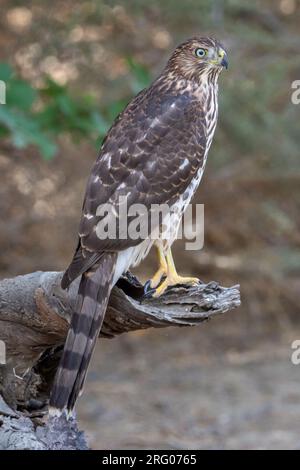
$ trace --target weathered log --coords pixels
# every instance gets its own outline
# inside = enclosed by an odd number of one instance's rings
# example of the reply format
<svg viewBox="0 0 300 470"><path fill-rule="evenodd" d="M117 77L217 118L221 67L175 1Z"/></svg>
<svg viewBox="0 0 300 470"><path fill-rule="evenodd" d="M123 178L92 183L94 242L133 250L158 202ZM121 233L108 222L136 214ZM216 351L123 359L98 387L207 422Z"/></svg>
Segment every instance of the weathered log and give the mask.
<svg viewBox="0 0 300 470"><path fill-rule="evenodd" d="M0 366L0 393L2 397L0 403L0 449L6 448L56 449L60 448L77 449L87 448L83 435L78 431L76 420L46 420L48 399L54 376L60 357L76 296L79 281L75 281L67 292L60 289L61 272L36 272L26 275L0 281L0 339L6 347L6 362ZM129 273L113 288L100 336L111 338L122 333L147 328L161 328L169 326L195 326L206 320L240 306L239 286L225 288L214 282L189 288L181 286L170 288L161 298L145 297L143 287L135 277Z"/></svg>

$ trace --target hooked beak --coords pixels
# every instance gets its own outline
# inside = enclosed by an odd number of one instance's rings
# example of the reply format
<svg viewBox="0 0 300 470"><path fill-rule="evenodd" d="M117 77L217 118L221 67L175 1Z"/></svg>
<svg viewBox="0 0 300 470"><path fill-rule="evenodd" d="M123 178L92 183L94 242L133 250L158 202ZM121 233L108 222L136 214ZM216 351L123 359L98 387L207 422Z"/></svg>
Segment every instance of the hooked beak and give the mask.
<svg viewBox="0 0 300 470"><path fill-rule="evenodd" d="M226 52L222 49L220 49L219 52L219 60L220 58L219 64L223 67L227 69L228 69L228 58Z"/></svg>
<svg viewBox="0 0 300 470"><path fill-rule="evenodd" d="M228 61L227 54L225 53L221 61L220 65L227 69L228 69Z"/></svg>

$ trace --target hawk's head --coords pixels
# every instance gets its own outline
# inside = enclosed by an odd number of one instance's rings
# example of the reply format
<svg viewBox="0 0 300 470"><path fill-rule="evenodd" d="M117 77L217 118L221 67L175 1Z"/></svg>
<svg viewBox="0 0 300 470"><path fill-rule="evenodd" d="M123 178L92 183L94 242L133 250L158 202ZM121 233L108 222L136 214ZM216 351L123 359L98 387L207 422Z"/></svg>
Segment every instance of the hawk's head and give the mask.
<svg viewBox="0 0 300 470"><path fill-rule="evenodd" d="M221 43L216 39L209 37L194 37L181 44L176 48L169 61L168 66L175 72L189 79L199 79L203 74L207 73L213 76L218 75L221 70L228 67L227 53Z"/></svg>

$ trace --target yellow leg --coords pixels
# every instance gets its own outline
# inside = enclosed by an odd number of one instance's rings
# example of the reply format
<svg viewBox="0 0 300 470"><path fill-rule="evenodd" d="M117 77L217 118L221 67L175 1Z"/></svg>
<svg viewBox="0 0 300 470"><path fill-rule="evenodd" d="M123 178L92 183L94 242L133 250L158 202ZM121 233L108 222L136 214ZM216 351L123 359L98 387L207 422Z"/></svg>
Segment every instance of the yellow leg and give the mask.
<svg viewBox="0 0 300 470"><path fill-rule="evenodd" d="M164 293L168 287L178 285L195 285L199 283L199 279L194 277L185 277L178 275L174 262L172 254L171 249L169 249L165 258L167 266L167 276L165 280L159 285L153 295L154 297L158 297Z"/></svg>
<svg viewBox="0 0 300 470"><path fill-rule="evenodd" d="M167 276L167 268L168 270L166 259L162 248L160 244L156 244L157 254L158 252L159 267L158 269L150 281L150 286L151 288L155 288L160 284L161 280L164 276Z"/></svg>

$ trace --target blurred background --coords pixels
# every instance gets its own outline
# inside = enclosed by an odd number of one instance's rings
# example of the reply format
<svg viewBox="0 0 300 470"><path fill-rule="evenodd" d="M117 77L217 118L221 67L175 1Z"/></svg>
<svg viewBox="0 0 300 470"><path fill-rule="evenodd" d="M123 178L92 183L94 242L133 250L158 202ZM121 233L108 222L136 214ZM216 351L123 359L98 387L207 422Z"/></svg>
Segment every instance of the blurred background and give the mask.
<svg viewBox="0 0 300 470"><path fill-rule="evenodd" d="M291 341L300 338L300 190L299 128L300 107L291 103L291 83L300 78L300 0L245 1L239 0L164 0L90 1L71 0L33 1L1 0L0 37L0 77L7 85L7 104L0 106L0 275L6 277L38 270L61 270L66 267L73 253L86 180L103 136L118 113L135 94L159 74L170 53L179 42L197 33L214 35L222 39L229 52L230 68L220 78L220 119L204 177L195 201L205 204L205 246L201 252L184 251L183 242L175 243L175 257L181 273L197 276L206 281L215 280L226 286L241 283L242 307L198 328L140 332L99 342L79 409L80 425L87 430L93 448L212 449L299 448L300 417L299 386L299 368L291 363ZM154 257L150 255L137 271L143 281L155 270Z"/></svg>

